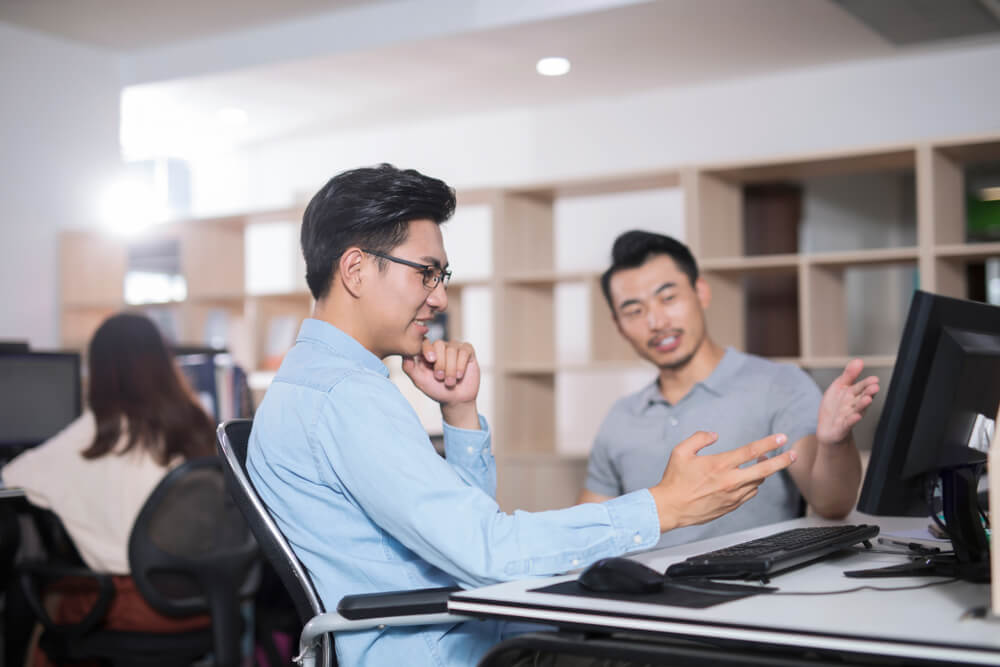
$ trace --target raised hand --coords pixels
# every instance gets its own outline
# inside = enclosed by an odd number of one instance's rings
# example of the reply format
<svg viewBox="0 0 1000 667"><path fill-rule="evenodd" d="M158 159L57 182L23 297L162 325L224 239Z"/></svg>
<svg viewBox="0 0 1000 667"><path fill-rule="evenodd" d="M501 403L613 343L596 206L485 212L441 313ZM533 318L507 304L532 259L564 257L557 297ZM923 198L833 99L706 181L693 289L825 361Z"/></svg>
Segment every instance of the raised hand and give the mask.
<svg viewBox="0 0 1000 667"><path fill-rule="evenodd" d="M424 340L421 353L417 356L403 358L402 369L422 392L440 404L446 421L451 425L469 428L478 428L478 418L475 403L480 383L480 371L473 348L469 343L439 340L432 342Z"/></svg>
<svg viewBox="0 0 1000 667"><path fill-rule="evenodd" d="M863 360L855 359L848 363L842 374L835 379L824 393L819 409L816 435L819 444L834 444L844 441L851 433L852 427L859 422L868 406L872 403L874 395L879 391L879 379L875 376L870 376L859 381L858 379L864 367Z"/></svg>
<svg viewBox="0 0 1000 667"><path fill-rule="evenodd" d="M734 450L714 455L698 455L699 451L717 441L718 434L700 431L676 446L672 452L661 482L649 490L655 499L662 532L678 527L705 523L735 509L757 494L759 485L769 476L791 465L796 460L796 454L790 450L769 459L766 454L784 445L788 438L783 434L769 436ZM743 468L739 467L752 461L758 462Z"/></svg>

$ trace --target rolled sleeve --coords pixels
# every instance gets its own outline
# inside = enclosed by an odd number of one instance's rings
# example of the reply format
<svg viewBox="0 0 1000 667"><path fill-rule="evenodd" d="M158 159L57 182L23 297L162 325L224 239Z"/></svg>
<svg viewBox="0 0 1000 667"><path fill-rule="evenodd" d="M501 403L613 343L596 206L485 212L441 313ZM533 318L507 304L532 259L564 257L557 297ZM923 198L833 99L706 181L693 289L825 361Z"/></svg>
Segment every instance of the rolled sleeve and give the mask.
<svg viewBox="0 0 1000 667"><path fill-rule="evenodd" d="M491 436L487 420L479 414L479 430L456 428L444 422L443 428L445 455L447 461L454 467L457 474L468 483L481 489L488 495L495 498L497 481L495 460L490 448Z"/></svg>

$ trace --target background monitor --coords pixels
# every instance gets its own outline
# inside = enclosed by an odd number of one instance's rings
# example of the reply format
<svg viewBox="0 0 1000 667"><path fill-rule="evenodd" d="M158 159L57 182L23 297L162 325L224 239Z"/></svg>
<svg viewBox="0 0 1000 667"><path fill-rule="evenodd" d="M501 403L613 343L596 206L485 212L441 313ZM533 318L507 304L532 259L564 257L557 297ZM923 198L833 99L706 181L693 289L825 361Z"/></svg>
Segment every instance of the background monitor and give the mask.
<svg viewBox="0 0 1000 667"><path fill-rule="evenodd" d="M73 353L36 353L0 354L0 458L8 459L19 450L39 444L57 433L81 414L81 388L80 355Z"/></svg>
<svg viewBox="0 0 1000 667"><path fill-rule="evenodd" d="M877 427L871 455L857 510L874 515L929 516L940 523L951 538L955 554L922 563L891 568L853 576L884 576L888 573L951 576L978 581L988 580L989 547L981 518L984 514L977 493L978 479L985 467L986 451L975 447L977 443L989 441L979 432L992 424L1000 399L1000 307L916 291L910 308L882 414ZM940 494L936 497L931 493L940 481Z"/></svg>

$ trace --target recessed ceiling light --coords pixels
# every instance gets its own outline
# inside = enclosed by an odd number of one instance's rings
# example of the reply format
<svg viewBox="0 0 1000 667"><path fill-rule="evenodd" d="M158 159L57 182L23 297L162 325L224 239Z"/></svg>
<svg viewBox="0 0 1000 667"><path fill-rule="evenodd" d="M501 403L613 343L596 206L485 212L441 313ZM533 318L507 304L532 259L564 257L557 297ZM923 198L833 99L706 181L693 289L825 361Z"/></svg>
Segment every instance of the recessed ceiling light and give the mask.
<svg viewBox="0 0 1000 667"><path fill-rule="evenodd" d="M546 76L561 76L567 74L571 68L571 63L567 58L561 57L545 57L537 61L536 68L537 72L541 75Z"/></svg>

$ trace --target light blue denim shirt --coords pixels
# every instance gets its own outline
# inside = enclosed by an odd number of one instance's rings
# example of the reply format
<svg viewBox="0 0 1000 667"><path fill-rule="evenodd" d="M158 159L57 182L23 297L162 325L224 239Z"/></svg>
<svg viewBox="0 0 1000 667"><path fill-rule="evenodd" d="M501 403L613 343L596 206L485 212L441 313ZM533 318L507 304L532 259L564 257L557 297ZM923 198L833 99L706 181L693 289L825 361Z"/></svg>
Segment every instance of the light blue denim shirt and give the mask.
<svg viewBox="0 0 1000 667"><path fill-rule="evenodd" d="M315 584L328 611L345 595L455 585L469 588L515 579L563 573L602 558L653 546L661 536L653 497L644 489L604 503L538 513L502 513L495 500L496 472L486 420L480 417L481 431L444 427L445 459L436 453L415 412L389 378L386 366L355 340L326 322L307 318L256 413L248 451L248 467L251 480ZM509 630L502 624L484 620L441 625L397 628L338 634L334 639L340 664L396 667L400 665L471 666Z"/></svg>

